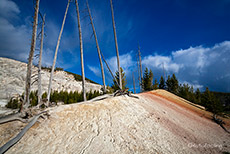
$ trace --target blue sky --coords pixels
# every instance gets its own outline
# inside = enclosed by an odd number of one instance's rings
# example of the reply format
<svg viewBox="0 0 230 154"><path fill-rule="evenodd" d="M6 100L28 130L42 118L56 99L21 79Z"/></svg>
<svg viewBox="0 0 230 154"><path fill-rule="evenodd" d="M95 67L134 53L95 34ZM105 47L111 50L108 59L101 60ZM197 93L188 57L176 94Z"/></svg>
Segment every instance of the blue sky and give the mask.
<svg viewBox="0 0 230 154"><path fill-rule="evenodd" d="M143 68L147 67L152 69L154 76L158 81L163 72L163 63L167 75L171 75L175 73L181 83L187 83L197 88L203 89L208 86L212 90L226 92L230 92L230 10L230 0L148 0L144 1L132 0L113 0L121 65L124 69L128 80L128 86L132 91L132 71L135 75L136 86L138 83L137 66L136 59L138 41L141 47ZM29 54L33 16L33 1L19 0L0 0L0 56L12 58L26 62ZM99 44L102 52L109 63L114 73L117 69L116 56L109 0L89 0L89 4L91 9ZM58 54L57 66L81 75L80 60L80 55L76 11L74 3L71 3L67 16L66 22ZM51 66L53 60L54 52L57 40L67 3L67 0L48 1L40 0L40 10L42 14L46 13L46 21L43 60L43 65ZM97 53L95 41L92 36L92 30L89 19L87 16L85 0L79 0L83 39L85 70L86 77L102 84L101 78L99 61ZM106 67L106 84L111 85L112 79ZM38 59L35 59L35 65ZM40 25L38 31L40 31Z"/></svg>

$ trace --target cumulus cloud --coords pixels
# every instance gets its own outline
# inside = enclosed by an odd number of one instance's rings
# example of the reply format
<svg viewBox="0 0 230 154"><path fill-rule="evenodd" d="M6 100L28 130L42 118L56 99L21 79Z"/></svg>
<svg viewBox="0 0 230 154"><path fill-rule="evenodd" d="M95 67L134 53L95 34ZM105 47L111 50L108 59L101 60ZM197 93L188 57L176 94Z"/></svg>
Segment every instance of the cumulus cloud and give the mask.
<svg viewBox="0 0 230 154"><path fill-rule="evenodd" d="M175 73L181 82L182 83L188 83L193 86L203 88L207 86L211 88L211 90L224 91L230 91L230 77L229 79L230 65L229 63L230 59L230 41L226 41L215 45L211 47L202 47L204 46L191 47L187 49L183 49L176 51L174 51L168 56L149 55L143 59L143 64L147 67L149 67L158 73L161 72L162 67L160 67L160 63L164 63L166 72L169 75Z"/></svg>
<svg viewBox="0 0 230 154"><path fill-rule="evenodd" d="M1 0L0 3L0 56L7 57L26 62L29 54L30 48L30 44L32 31L31 20L31 16L29 16L22 18L20 13L21 13L20 9L16 3L11 0ZM52 65L54 53L56 46L58 35L61 27L61 23L55 23L50 17L46 21L45 29L45 33L43 55L42 65L46 66L50 66ZM77 47L75 33L66 34L64 30L62 39L59 50L57 62L56 66L66 68L64 69L71 68L75 64L78 59L75 54L72 53L72 49ZM72 58L68 58L69 62L70 63L66 64L64 58L66 54ZM40 47L40 42L38 38L36 42L37 49L41 48ZM34 58L34 64L38 64L38 59ZM37 32L39 33L41 29L41 26L38 26ZM35 50L34 55L38 54L39 50ZM40 17L39 20L40 22Z"/></svg>
<svg viewBox="0 0 230 154"><path fill-rule="evenodd" d="M143 65L153 68L162 68L164 65L164 69L169 72L176 72L176 74L179 70L181 65L178 64L174 62L171 56L162 56L158 55L154 54L156 55L150 55L143 58L142 63Z"/></svg>
<svg viewBox="0 0 230 154"><path fill-rule="evenodd" d="M20 13L20 11L18 7L13 1L9 0L1 0L0 3L0 11L1 9L0 14L0 16L7 18L10 17L16 17L16 15Z"/></svg>
<svg viewBox="0 0 230 154"><path fill-rule="evenodd" d="M127 74L129 74L132 69L133 69L135 62L134 62L132 57L133 51L130 52L119 56L120 61L120 65L126 73ZM118 70L117 67L117 57L115 56L112 57L107 60L107 61L109 65L111 70L113 71L111 72L116 72Z"/></svg>
<svg viewBox="0 0 230 154"><path fill-rule="evenodd" d="M0 43L1 41L0 48L0 55L3 56L11 57L16 59L25 60L27 56L25 56L29 50L29 44L30 36L29 38L30 29L25 25L17 25L17 26L13 24L12 19L13 19L17 18L20 12L19 8L18 7L13 1L7 0L1 0L0 3Z"/></svg>
<svg viewBox="0 0 230 154"><path fill-rule="evenodd" d="M211 47L202 47L204 46L191 47L187 49L182 49L177 51L173 51L167 56L163 56L156 53L142 57L142 62L143 72L146 67L152 70L155 78L159 80L160 76L164 75L163 68L165 71L166 75L172 75L174 72L182 85L183 83L191 85L195 88L193 89L199 88L203 91L207 86L212 90L229 92L230 90L230 41L224 41L226 42L219 43ZM135 75L136 81L136 85L138 85L137 80L138 76L137 71L137 66L135 54L132 51L128 53L120 56L120 63L126 74L128 80L129 87L132 87L132 71L137 75ZM116 55L107 60L113 72L117 71L117 62Z"/></svg>

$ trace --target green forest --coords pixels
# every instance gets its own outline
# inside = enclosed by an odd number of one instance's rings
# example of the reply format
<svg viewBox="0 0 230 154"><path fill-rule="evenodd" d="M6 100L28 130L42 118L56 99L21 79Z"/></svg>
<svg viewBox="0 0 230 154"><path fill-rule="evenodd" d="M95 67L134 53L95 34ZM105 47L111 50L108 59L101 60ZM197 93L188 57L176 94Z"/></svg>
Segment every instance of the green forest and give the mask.
<svg viewBox="0 0 230 154"><path fill-rule="evenodd" d="M191 86L187 84L180 84L174 73L172 76L168 76L166 81L162 75L161 77L158 84L157 79L154 80L154 76L152 71L147 68L146 68L144 72L144 74L142 82L142 91L148 91L158 89L162 89L166 90L191 102L204 106L207 110L216 114L224 113L229 115L230 111L230 93L214 92L209 90L207 86L204 92L201 92L199 88L195 89Z"/></svg>

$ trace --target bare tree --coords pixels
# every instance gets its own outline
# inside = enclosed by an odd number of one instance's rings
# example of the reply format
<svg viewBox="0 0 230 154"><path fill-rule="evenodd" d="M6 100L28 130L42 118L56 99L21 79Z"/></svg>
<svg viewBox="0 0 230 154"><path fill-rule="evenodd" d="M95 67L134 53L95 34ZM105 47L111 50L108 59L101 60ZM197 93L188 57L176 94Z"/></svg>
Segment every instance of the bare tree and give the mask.
<svg viewBox="0 0 230 154"><path fill-rule="evenodd" d="M98 54L99 59L100 61L101 71L103 82L103 87L104 85L103 89L104 93L106 93L106 89L105 78L103 65L101 57L101 53L97 38L95 28L93 22L93 21L90 10L89 6L88 1L86 1L89 15L91 24L92 26L94 36L96 43Z"/></svg>
<svg viewBox="0 0 230 154"><path fill-rule="evenodd" d="M166 76L164 66L164 62L162 64L163 68L163 72L165 83L166 81Z"/></svg>
<svg viewBox="0 0 230 154"><path fill-rule="evenodd" d="M121 91L121 89L122 89L118 83L117 79L115 78L109 66L104 57L102 53L101 54L101 55L109 71L115 82Z"/></svg>
<svg viewBox="0 0 230 154"><path fill-rule="evenodd" d="M76 8L77 15L78 25L79 32L80 48L81 61L82 75L82 86L83 98L85 102L86 100L86 95L85 84L85 80L84 67L83 52L83 47L82 34L81 30L80 17L78 2L79 1L75 0Z"/></svg>
<svg viewBox="0 0 230 154"><path fill-rule="evenodd" d="M54 58L52 67L50 77L48 90L47 99L49 103L50 97L50 96L52 84L53 75L56 62L57 56L58 51L61 38L64 27L67 14L69 6L70 0L68 0L68 2L65 13L64 18L63 20L61 29L59 35L56 47Z"/></svg>
<svg viewBox="0 0 230 154"><path fill-rule="evenodd" d="M111 8L112 19L113 25L114 36L116 49L117 58L117 62L119 75L119 82L121 89L122 87L122 80L121 77L122 79L121 74L120 66L119 55L118 46L116 32L115 24L114 15L113 7L112 0L110 0Z"/></svg>
<svg viewBox="0 0 230 154"><path fill-rule="evenodd" d="M140 88L140 92L142 87L141 85L141 82L140 71L139 58L138 54L135 56L137 56L137 60L138 72L138 79Z"/></svg>
<svg viewBox="0 0 230 154"><path fill-rule="evenodd" d="M141 52L140 52L140 46L138 45L139 65L140 65L140 77L142 78L140 79L141 85L142 85L142 81L143 81L142 64L141 64ZM141 91L142 91L142 88L141 88ZM142 86L141 86L142 87Z"/></svg>
<svg viewBox="0 0 230 154"><path fill-rule="evenodd" d="M133 78L133 82L134 94L136 94L135 81L134 73L132 73Z"/></svg>
<svg viewBox="0 0 230 154"><path fill-rule="evenodd" d="M45 15L42 17L41 15L42 19L42 26L41 35L40 50L39 58L38 73L38 104L40 104L42 95L41 79L41 68L42 58L43 44L44 30L45 19Z"/></svg>
<svg viewBox="0 0 230 154"><path fill-rule="evenodd" d="M28 108L28 107L30 103L29 97L31 89L31 77L32 65L33 59L36 43L37 27L38 22L38 18L39 6L40 0L36 0L35 14L34 15L33 28L31 44L31 47L28 61L27 70L26 82L25 93L24 104L26 105L23 107L27 108ZM23 106L22 104L21 110L22 112Z"/></svg>

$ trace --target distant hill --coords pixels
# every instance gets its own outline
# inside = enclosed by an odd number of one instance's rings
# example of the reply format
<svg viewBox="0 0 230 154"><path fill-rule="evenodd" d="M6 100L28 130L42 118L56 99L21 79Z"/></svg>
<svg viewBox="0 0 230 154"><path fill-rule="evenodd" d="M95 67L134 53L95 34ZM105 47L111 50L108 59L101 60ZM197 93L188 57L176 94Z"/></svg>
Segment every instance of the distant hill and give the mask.
<svg viewBox="0 0 230 154"><path fill-rule="evenodd" d="M24 92L25 88L25 84L27 65L26 63L7 58L4 58L0 57L0 100L3 99L8 99L14 95L22 94ZM54 73L52 86L52 90L62 91L78 91L78 92L82 91L82 87L81 76L73 73L64 71L59 69L57 69ZM42 89L43 93L48 90L48 85L49 81L50 71L48 68L44 68L43 70L42 68ZM86 91L90 91L99 90L100 92L101 87L102 86L93 81L89 79L86 79ZM33 82L36 80L37 76L36 77L38 67L33 66L32 71L32 76L35 76L32 78L33 86L32 84L32 89L33 91L37 90L38 84L37 86L37 82Z"/></svg>
<svg viewBox="0 0 230 154"><path fill-rule="evenodd" d="M64 71L69 74L73 75L76 81L82 81L82 76L68 71L65 71L63 68L57 67L56 66L55 71ZM51 67L42 67L43 70L47 70L47 71L51 72ZM91 80L87 78L85 78L86 80L87 81L91 83L98 84L98 83Z"/></svg>

